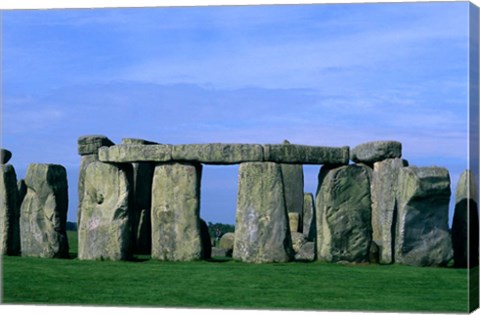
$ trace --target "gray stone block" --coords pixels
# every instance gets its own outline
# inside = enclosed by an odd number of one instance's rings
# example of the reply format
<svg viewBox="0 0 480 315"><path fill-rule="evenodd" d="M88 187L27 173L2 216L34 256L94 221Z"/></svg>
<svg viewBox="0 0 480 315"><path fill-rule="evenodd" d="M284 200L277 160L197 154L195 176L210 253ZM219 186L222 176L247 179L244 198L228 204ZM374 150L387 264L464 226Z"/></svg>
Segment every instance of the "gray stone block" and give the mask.
<svg viewBox="0 0 480 315"><path fill-rule="evenodd" d="M400 142L394 141L374 141L359 145L353 148L350 153L350 159L355 162L360 163L364 163L369 164L391 158L401 158L402 154L402 146Z"/></svg>
<svg viewBox="0 0 480 315"><path fill-rule="evenodd" d="M312 193L304 193L304 207L303 214L304 212L303 223L303 233L309 241L314 241L316 237L316 232L315 205L314 198Z"/></svg>
<svg viewBox="0 0 480 315"><path fill-rule="evenodd" d="M371 202L370 191L371 171L370 167L359 165L350 165L335 168L326 166L322 167L319 174L319 187L316 198L317 242L317 259L322 261L333 262L345 261L352 262L367 262L371 239Z"/></svg>
<svg viewBox="0 0 480 315"><path fill-rule="evenodd" d="M147 162L167 162L172 161L172 146L163 144L154 145L128 144L122 144L109 147L104 147L99 150L99 160L103 162L122 163Z"/></svg>
<svg viewBox="0 0 480 315"><path fill-rule="evenodd" d="M80 220L78 226L78 258L82 260L126 260L131 258L131 241L132 237L131 224L131 165L119 166L96 161L89 164L85 170L84 187L84 193L79 211Z"/></svg>
<svg viewBox="0 0 480 315"><path fill-rule="evenodd" d="M295 255L295 260L300 261L314 261L315 259L315 243L313 242L307 242L302 245L300 249Z"/></svg>
<svg viewBox="0 0 480 315"><path fill-rule="evenodd" d="M475 178L471 171L465 170L461 175L456 187L456 193L455 206L452 227L452 242L455 267L462 268L471 268L478 265L479 255L479 224L477 188Z"/></svg>
<svg viewBox="0 0 480 315"><path fill-rule="evenodd" d="M5 165L0 165L0 255L18 255L20 252L20 244L19 211L18 196L16 175L14 167L9 164Z"/></svg>
<svg viewBox="0 0 480 315"><path fill-rule="evenodd" d="M79 137L78 142L78 154L80 155L84 155L97 154L99 149L100 148L105 146L108 147L114 145L114 144L110 139L105 136L101 135L90 135L88 136L83 136Z"/></svg>
<svg viewBox="0 0 480 315"><path fill-rule="evenodd" d="M152 191L152 259L171 261L188 261L201 259L203 255L199 210L200 204L200 187L202 167L200 164L178 163L167 163L156 165L154 173Z"/></svg>
<svg viewBox="0 0 480 315"><path fill-rule="evenodd" d="M447 169L436 167L404 167L399 169L397 198L398 204L397 226L395 240L395 262L403 264L418 266L442 266L447 264L453 254L450 234L448 226L448 209L450 197L450 177Z"/></svg>
<svg viewBox="0 0 480 315"><path fill-rule="evenodd" d="M179 161L193 161L208 164L237 164L241 162L258 161L263 161L263 149L261 145L253 144L234 144L212 143L210 144L199 144L177 145L173 146L172 153L172 159Z"/></svg>
<svg viewBox="0 0 480 315"><path fill-rule="evenodd" d="M342 165L348 164L349 160L349 147L334 147L312 146L289 144L263 144L264 152L264 161L283 163L302 164L319 164Z"/></svg>
<svg viewBox="0 0 480 315"><path fill-rule="evenodd" d="M293 251L291 243L291 238L285 202L281 168L279 164L267 162L240 163L239 172L239 181L237 201L235 241L233 258L242 261L254 263L286 262L293 258Z"/></svg>
<svg viewBox="0 0 480 315"><path fill-rule="evenodd" d="M379 248L379 262L382 264L389 264L393 262L393 249L394 241L392 238L392 232L395 228L394 224L396 214L397 198L396 198L398 183L398 173L400 168L407 166L406 160L398 159L388 159L374 163L374 167L371 185L372 203L372 238Z"/></svg>
<svg viewBox="0 0 480 315"><path fill-rule="evenodd" d="M20 230L21 250L22 256L29 256L49 258L63 258L68 257L68 253L69 247L66 232L66 223L68 207L68 186L66 170L63 166L52 164L30 164L27 170L25 181L27 188L27 192L22 203L20 213Z"/></svg>
<svg viewBox="0 0 480 315"><path fill-rule="evenodd" d="M122 138L122 144L139 145L147 145L160 144L158 143L142 139L132 138Z"/></svg>
<svg viewBox="0 0 480 315"><path fill-rule="evenodd" d="M288 213L298 213L297 224L297 229L291 231L296 231L303 232L303 225L302 221L303 217L304 185L304 179L303 166L299 164L281 164L282 175L285 195L286 208Z"/></svg>

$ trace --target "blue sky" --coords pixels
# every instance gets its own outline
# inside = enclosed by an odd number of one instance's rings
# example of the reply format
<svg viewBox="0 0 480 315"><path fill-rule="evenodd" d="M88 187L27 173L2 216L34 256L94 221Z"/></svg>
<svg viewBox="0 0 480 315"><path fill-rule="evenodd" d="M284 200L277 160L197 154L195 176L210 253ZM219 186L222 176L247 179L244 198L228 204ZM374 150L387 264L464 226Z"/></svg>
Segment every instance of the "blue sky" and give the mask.
<svg viewBox="0 0 480 315"><path fill-rule="evenodd" d="M123 137L136 137L164 143L196 143L219 142L246 143L279 143L286 139L293 143L334 146L354 146L367 141L388 139L402 141L404 156L413 166L447 166L451 175L453 193L460 173L467 168L468 42L468 3L332 4L276 6L61 10L2 11L2 73L3 77L2 146L13 152L12 164L16 167L18 177L23 178L29 163L58 163L67 167L70 192L69 220L76 220L78 170L81 158L77 155L77 137L89 134L104 134L118 144ZM201 216L208 221L234 223L237 182L237 167L205 166L203 176ZM305 191L315 192L319 166L305 166Z"/></svg>

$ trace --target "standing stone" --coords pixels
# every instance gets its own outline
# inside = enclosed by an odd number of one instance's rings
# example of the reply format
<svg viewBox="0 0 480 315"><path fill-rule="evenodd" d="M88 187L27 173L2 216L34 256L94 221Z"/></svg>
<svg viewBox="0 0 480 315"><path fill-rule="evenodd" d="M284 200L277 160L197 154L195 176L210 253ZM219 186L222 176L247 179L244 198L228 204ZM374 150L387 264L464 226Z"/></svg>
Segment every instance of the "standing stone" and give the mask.
<svg viewBox="0 0 480 315"><path fill-rule="evenodd" d="M454 214L452 228L452 240L454 260L454 266L460 268L474 267L478 265L479 249L479 239L478 202L476 193L475 180L471 171L465 170L461 175L456 188L456 197Z"/></svg>
<svg viewBox="0 0 480 315"><path fill-rule="evenodd" d="M228 251L233 252L235 236L235 234L231 232L229 232L222 235L222 236L219 243L219 247L227 250Z"/></svg>
<svg viewBox="0 0 480 315"><path fill-rule="evenodd" d="M242 261L256 263L285 262L293 259L293 252L287 212L285 202L281 168L279 164L267 162L240 163L239 172L239 184L237 200L235 240L233 258Z"/></svg>
<svg viewBox="0 0 480 315"><path fill-rule="evenodd" d="M384 264L388 264L393 263L393 255L392 257L394 242L392 236L394 234L396 217L396 198L398 178L398 173L400 168L407 166L405 160L398 159L388 159L374 163L374 169L372 175L371 189L372 205L372 240L378 246L379 252L379 263Z"/></svg>
<svg viewBox="0 0 480 315"><path fill-rule="evenodd" d="M297 232L291 232L292 242L292 247L295 254L297 254L300 250L303 245L307 242L307 240L303 233Z"/></svg>
<svg viewBox="0 0 480 315"><path fill-rule="evenodd" d="M314 198L312 193L304 193L304 206L303 215L304 213L303 222L303 233L309 241L313 241L316 237L316 232L315 211L315 207Z"/></svg>
<svg viewBox="0 0 480 315"><path fill-rule="evenodd" d="M18 197L15 168L12 165L9 164L5 165L0 165L0 255L18 255L20 251L19 208L17 199Z"/></svg>
<svg viewBox="0 0 480 315"><path fill-rule="evenodd" d="M114 145L112 141L106 137L101 135L94 135L92 136L85 136L79 137L78 142L78 152L81 156L78 184L78 199L77 222L77 226L80 226L81 222L81 217L82 201L84 194L84 189L85 173L88 165L99 160L98 155L98 150L104 146L108 147Z"/></svg>
<svg viewBox="0 0 480 315"><path fill-rule="evenodd" d="M298 228L291 231L297 231L302 232L303 228L302 220L303 216L304 188L304 178L303 165L299 164L281 164L281 167L283 182L287 212L290 213L298 213ZM283 144L290 144L286 139Z"/></svg>
<svg viewBox="0 0 480 315"><path fill-rule="evenodd" d="M68 257L68 253L69 247L66 232L66 224L68 205L68 187L66 170L62 165L48 164L30 164L27 170L25 181L27 188L27 192L22 203L20 213L20 228L21 250L22 256L28 256L52 258L63 258Z"/></svg>
<svg viewBox="0 0 480 315"><path fill-rule="evenodd" d="M290 231L293 232L298 232L299 228L300 214L295 212L289 212L288 215Z"/></svg>
<svg viewBox="0 0 480 315"><path fill-rule="evenodd" d="M450 234L448 228L448 210L450 195L450 177L447 169L436 167L404 167L399 170L397 199L398 197L398 210L394 260L398 263L417 266L439 266L446 265L452 256L452 247Z"/></svg>
<svg viewBox="0 0 480 315"><path fill-rule="evenodd" d="M12 157L12 153L9 150L5 149L0 149L0 164L7 164L11 158Z"/></svg>
<svg viewBox="0 0 480 315"><path fill-rule="evenodd" d="M367 262L371 240L371 202L370 191L371 171L369 167L361 165L350 165L336 168L329 166L322 166L319 175L319 186L316 198L317 242L317 259L322 261L335 262L343 261L354 262Z"/></svg>
<svg viewBox="0 0 480 315"><path fill-rule="evenodd" d="M140 162L138 163L132 163L133 171L133 204L132 227L134 240L133 241L133 252L137 254L151 254L151 200L153 175L155 164L146 162ZM129 138L122 139L122 144L145 145L153 145L158 143L141 139Z"/></svg>
<svg viewBox="0 0 480 315"><path fill-rule="evenodd" d="M152 191L152 258L160 260L175 261L185 261L201 259L203 255L199 213L200 201L200 188L202 168L201 164L175 163L166 163L157 165L154 172Z"/></svg>
<svg viewBox="0 0 480 315"><path fill-rule="evenodd" d="M295 255L295 260L300 261L311 261L315 260L315 242L307 242L303 244L299 250Z"/></svg>
<svg viewBox="0 0 480 315"><path fill-rule="evenodd" d="M101 162L91 162L85 170L83 200L80 211L82 217L78 226L78 258L85 260L125 260L131 258L131 240L132 236L131 225L131 170L128 165L121 167Z"/></svg>
<svg viewBox="0 0 480 315"><path fill-rule="evenodd" d="M19 210L24 199L27 192L27 187L24 179L20 179L22 180L18 180L17 184L18 196L17 200L18 208Z"/></svg>

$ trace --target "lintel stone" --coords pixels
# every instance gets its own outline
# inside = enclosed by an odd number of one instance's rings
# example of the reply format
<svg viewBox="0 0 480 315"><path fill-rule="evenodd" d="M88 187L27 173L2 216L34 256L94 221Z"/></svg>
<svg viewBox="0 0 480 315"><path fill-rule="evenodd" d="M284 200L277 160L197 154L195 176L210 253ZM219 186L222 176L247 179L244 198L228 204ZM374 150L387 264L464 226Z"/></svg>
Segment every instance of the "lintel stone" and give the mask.
<svg viewBox="0 0 480 315"><path fill-rule="evenodd" d="M321 164L344 165L348 164L349 160L349 146L341 147L334 147L314 146L287 144L268 144L263 146L264 148L264 161L267 161L281 163L304 164Z"/></svg>
<svg viewBox="0 0 480 315"><path fill-rule="evenodd" d="M82 136L78 138L78 151L79 155L84 155L97 154L99 149L100 148L104 146L109 147L109 146L113 146L114 144L110 139L105 136L101 135L90 135L88 136Z"/></svg>
<svg viewBox="0 0 480 315"><path fill-rule="evenodd" d="M99 160L103 162L123 163L144 162L167 162L172 161L172 146L163 144L154 145L126 144L122 144L109 147L104 147L99 149Z"/></svg>
<svg viewBox="0 0 480 315"><path fill-rule="evenodd" d="M288 144L268 145L252 144L234 144L213 143L209 144L192 144L178 145L156 144L124 144L107 147L99 148L99 160L103 162L118 163L151 162L169 162L173 161L196 162L207 164L236 164L246 162L261 162L268 161L281 163L300 164L326 164L341 165L348 164L349 158L349 147L331 147L311 146Z"/></svg>
<svg viewBox="0 0 480 315"><path fill-rule="evenodd" d="M194 144L178 145L172 146L172 156L173 160L182 161L193 161L208 164L237 164L241 162L246 162L263 161L263 149L261 145L255 144L234 144L212 143L210 144Z"/></svg>

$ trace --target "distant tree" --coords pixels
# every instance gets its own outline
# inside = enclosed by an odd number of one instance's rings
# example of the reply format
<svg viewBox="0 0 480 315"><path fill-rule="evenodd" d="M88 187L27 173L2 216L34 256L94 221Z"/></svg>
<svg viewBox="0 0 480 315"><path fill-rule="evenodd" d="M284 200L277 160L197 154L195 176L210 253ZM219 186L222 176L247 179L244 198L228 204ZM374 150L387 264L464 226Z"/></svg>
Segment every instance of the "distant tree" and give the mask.
<svg viewBox="0 0 480 315"><path fill-rule="evenodd" d="M211 238L215 238L217 235L217 230L221 231L220 232L220 235L222 235L229 232L234 232L235 230L235 226L230 224L216 223L208 222L208 227L209 233Z"/></svg>

